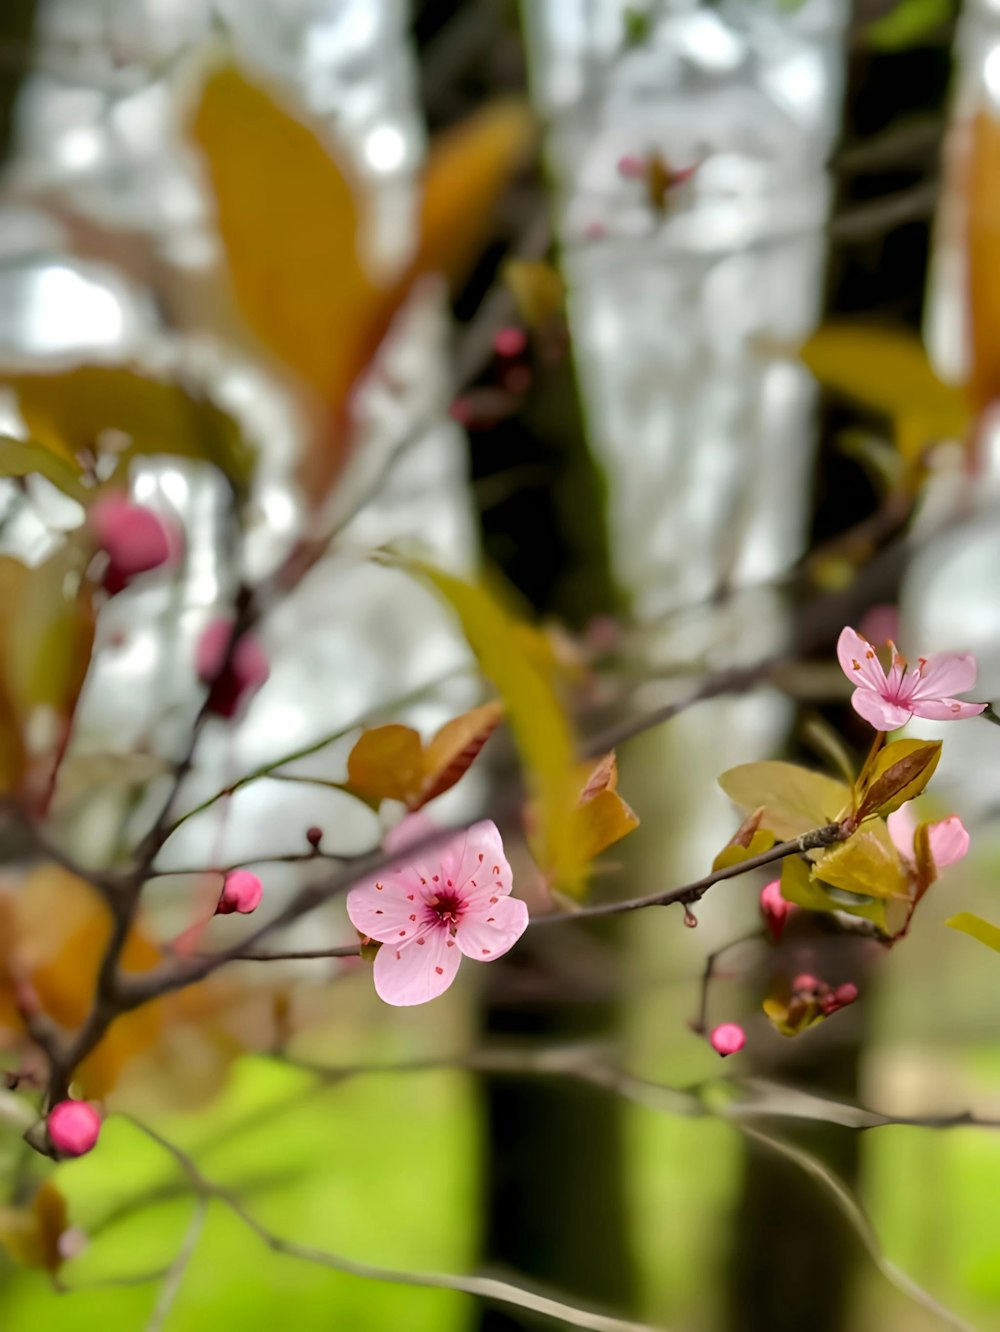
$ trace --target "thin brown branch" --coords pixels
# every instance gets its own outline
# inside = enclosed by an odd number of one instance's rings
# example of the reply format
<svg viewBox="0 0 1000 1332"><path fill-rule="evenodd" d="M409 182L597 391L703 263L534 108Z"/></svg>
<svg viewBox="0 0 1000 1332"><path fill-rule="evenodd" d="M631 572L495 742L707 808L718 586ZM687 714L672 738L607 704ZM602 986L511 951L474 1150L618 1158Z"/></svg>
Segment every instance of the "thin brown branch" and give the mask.
<svg viewBox="0 0 1000 1332"><path fill-rule="evenodd" d="M576 1307L541 1291L490 1276L406 1271L359 1262L329 1251L298 1243L275 1234L254 1217L230 1190L205 1176L190 1156L143 1122L126 1115L130 1122L171 1156L188 1177L195 1193L202 1198L217 1200L225 1206L272 1251L364 1279L405 1286L456 1291L481 1299L521 1309L592 1332L658 1332L652 1326Z"/></svg>

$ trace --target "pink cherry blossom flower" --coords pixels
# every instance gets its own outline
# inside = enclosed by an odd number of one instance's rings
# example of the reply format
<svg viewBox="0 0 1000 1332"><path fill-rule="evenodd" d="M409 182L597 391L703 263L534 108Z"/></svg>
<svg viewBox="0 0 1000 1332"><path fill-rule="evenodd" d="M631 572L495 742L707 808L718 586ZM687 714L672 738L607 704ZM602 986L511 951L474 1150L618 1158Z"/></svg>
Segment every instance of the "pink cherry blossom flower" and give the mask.
<svg viewBox="0 0 1000 1332"><path fill-rule="evenodd" d="M970 837L961 820L956 814L928 826L928 844L931 856L937 869L960 862L969 851ZM887 817L887 826L894 845L906 863L912 867L916 864L915 840L918 824L912 812L911 802L907 802Z"/></svg>
<svg viewBox="0 0 1000 1332"><path fill-rule="evenodd" d="M974 688L978 666L972 653L942 653L926 658L919 658L915 667L910 669L892 644L891 670L886 674L871 644L850 627L845 627L840 634L837 647L838 661L847 676L856 686L852 699L854 710L879 731L891 731L905 724L913 716L934 720L955 720L977 715L985 709L985 704L963 702L951 696Z"/></svg>
<svg viewBox="0 0 1000 1332"><path fill-rule="evenodd" d="M736 1023L724 1023L714 1028L710 1035L709 1039L713 1048L720 1056L725 1057L736 1053L744 1047L746 1038L743 1028Z"/></svg>
<svg viewBox="0 0 1000 1332"><path fill-rule="evenodd" d="M222 892L216 908L216 914L229 914L236 912L243 914L250 914L259 906L263 895L263 886L259 877L248 870L235 870L226 875Z"/></svg>
<svg viewBox="0 0 1000 1332"><path fill-rule="evenodd" d="M46 1124L49 1139L54 1149L62 1156L78 1157L89 1153L97 1143L101 1126L101 1118L96 1108L87 1101L65 1100L56 1104L49 1113Z"/></svg>
<svg viewBox="0 0 1000 1332"><path fill-rule="evenodd" d="M497 827L485 820L456 835L446 837L416 862L384 871L350 889L346 907L352 923L363 936L383 943L374 961L374 984L379 997L393 1006L408 1006L427 1002L445 992L456 976L462 955L477 961L491 961L508 951L528 927L528 912L525 902L511 897L512 875Z"/></svg>

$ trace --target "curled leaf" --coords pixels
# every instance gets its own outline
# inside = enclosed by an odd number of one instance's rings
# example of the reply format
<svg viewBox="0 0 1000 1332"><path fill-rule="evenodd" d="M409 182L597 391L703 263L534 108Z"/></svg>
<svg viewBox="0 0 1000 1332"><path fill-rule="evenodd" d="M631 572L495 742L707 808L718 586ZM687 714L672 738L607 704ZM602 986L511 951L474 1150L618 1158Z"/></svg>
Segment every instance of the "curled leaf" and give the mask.
<svg viewBox="0 0 1000 1332"><path fill-rule="evenodd" d="M880 751L863 788L858 809L858 817L863 820L872 815L886 816L922 793L937 766L942 748L941 741L899 740L891 743Z"/></svg>
<svg viewBox="0 0 1000 1332"><path fill-rule="evenodd" d="M392 724L374 728L363 733L349 756L347 790L375 804L386 798L404 802L413 812L453 787L471 766L502 718L503 706L496 702L490 702L467 712L445 724L425 747L416 731L404 725Z"/></svg>
<svg viewBox="0 0 1000 1332"><path fill-rule="evenodd" d="M714 859L712 865L713 872L743 862L767 851L775 844L776 837L770 829L762 828L761 824L765 811L764 807L759 807L745 819L730 840Z"/></svg>
<svg viewBox="0 0 1000 1332"><path fill-rule="evenodd" d="M618 771L615 753L611 751L598 760L593 768L583 768L586 778L577 807L572 816L574 834L579 840L581 852L586 861L590 861L634 830L639 824L639 818L617 792Z"/></svg>

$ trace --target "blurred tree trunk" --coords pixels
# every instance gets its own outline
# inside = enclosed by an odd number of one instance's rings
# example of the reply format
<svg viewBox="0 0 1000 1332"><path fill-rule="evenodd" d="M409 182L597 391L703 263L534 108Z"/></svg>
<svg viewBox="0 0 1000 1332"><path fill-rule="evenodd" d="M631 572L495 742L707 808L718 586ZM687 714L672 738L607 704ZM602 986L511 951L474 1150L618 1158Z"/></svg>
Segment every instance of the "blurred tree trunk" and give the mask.
<svg viewBox="0 0 1000 1332"><path fill-rule="evenodd" d="M848 1307L855 1264L870 1261L821 1187L769 1151L751 1146L746 1151L742 1196L735 1215L728 1273L726 1332L854 1332ZM831 316L863 315L919 328L929 245L929 222L919 220L831 252L827 306ZM950 52L942 46L880 56L859 46L853 51L845 108L844 147L854 149L899 120L940 117L949 79ZM833 1020L848 1025L847 1044L827 1044L821 1032L788 1042L787 1058L769 1073L814 1093L857 1101L859 1069L866 1035L864 1004ZM827 405L818 468L824 484L814 519L814 539L826 540L869 515L877 500L857 465L838 446L839 432L853 421L837 406ZM938 164L920 148L897 162L840 176L837 201L841 207L858 204L920 184ZM852 1189L858 1185L859 1145L857 1133L829 1124L792 1129L782 1126L782 1135L818 1156ZM850 960L840 979L855 979L863 991L877 983L877 969L865 980L860 952L852 975ZM856 726L857 720L847 707L830 715L839 728ZM861 752L870 739L870 730L860 725L852 732ZM872 601L895 600L895 589L873 589Z"/></svg>
<svg viewBox="0 0 1000 1332"><path fill-rule="evenodd" d="M483 1081L485 1205L484 1261L487 1265L512 1268L578 1300L627 1311L634 1302L634 1274L628 1231L623 1107L616 1097L563 1079L488 1078ZM554 613L579 628L591 615L615 611L617 596L609 571L603 483L585 444L573 369L569 364L547 371L521 413L476 446L472 461L481 493L503 496L484 513L485 548L540 611ZM553 968L532 966L531 948L522 945L501 973L484 1017L485 1039L500 1044L546 1045L601 1038L615 1032L619 1018L614 975L585 978L586 994L573 995L571 981L534 992L535 976L553 975ZM485 1307L480 1324L484 1332L509 1332L548 1325L516 1312ZM600 943L608 947L611 933L605 924ZM524 480L505 488L503 477Z"/></svg>
<svg viewBox="0 0 1000 1332"><path fill-rule="evenodd" d="M36 8L36 0L5 0L0 7L0 163L6 161L12 141L14 105L22 82L30 67Z"/></svg>

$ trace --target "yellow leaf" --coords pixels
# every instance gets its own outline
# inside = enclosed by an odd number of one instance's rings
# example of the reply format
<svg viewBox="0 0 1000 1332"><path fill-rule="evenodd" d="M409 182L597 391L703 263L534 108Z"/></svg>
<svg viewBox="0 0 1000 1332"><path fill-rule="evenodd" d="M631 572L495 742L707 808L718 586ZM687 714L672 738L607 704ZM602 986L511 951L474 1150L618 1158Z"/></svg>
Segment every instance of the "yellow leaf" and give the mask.
<svg viewBox="0 0 1000 1332"><path fill-rule="evenodd" d="M438 135L433 142L425 175L420 224L420 243L414 266L415 272L435 272L444 275L454 286L464 280L479 253L502 190L516 165L522 160L532 139L533 119L524 101L512 98L491 102L455 127Z"/></svg>
<svg viewBox="0 0 1000 1332"><path fill-rule="evenodd" d="M872 897L907 899L911 884L883 819L869 819L846 841L829 849L813 866L814 876L832 886L851 893Z"/></svg>
<svg viewBox="0 0 1000 1332"><path fill-rule="evenodd" d="M226 63L208 74L190 120L190 135L206 164L232 289L245 321L259 342L311 389L322 408L322 420L302 461L301 480L305 494L319 503L341 471L350 443L349 395L369 365L417 276L433 270L460 281L478 253L500 190L525 146L530 121L520 101L491 105L432 145L423 196L420 239L414 259L399 276L380 282L369 270L364 251L365 201L327 127L312 124L234 66Z"/></svg>
<svg viewBox="0 0 1000 1332"><path fill-rule="evenodd" d="M881 899L839 889L828 890L805 861L798 857L789 857L783 862L781 877L781 893L785 899L808 910L821 913L840 911L872 921L883 933L888 933L886 903Z"/></svg>
<svg viewBox="0 0 1000 1332"><path fill-rule="evenodd" d="M943 439L964 439L971 422L969 406L962 389L942 383L935 374L917 336L898 330L874 328L866 325L834 324L822 328L800 348L800 356L818 380L825 386L889 419L895 426L897 444L905 458L916 459L931 445Z"/></svg>
<svg viewBox="0 0 1000 1332"><path fill-rule="evenodd" d="M635 829L639 823L638 817L617 792L618 771L615 753L611 751L598 760L595 766L584 766L585 781L577 807L573 814L573 836L579 843L581 855L587 863Z"/></svg>
<svg viewBox="0 0 1000 1332"><path fill-rule="evenodd" d="M983 109L973 119L967 164L966 202L968 271L966 285L971 343L970 395L977 411L983 411L1000 396L1000 244L1000 122L989 110Z"/></svg>
<svg viewBox="0 0 1000 1332"><path fill-rule="evenodd" d="M253 81L232 64L223 64L208 74L190 122L190 133L207 166L234 295L250 329L271 352L303 379L330 408L343 406L350 388L378 344L371 325L379 290L360 256L358 190L328 134L283 107L271 91Z"/></svg>
<svg viewBox="0 0 1000 1332"><path fill-rule="evenodd" d="M88 365L65 371L9 374L2 379L16 391L20 411L34 441L76 466L79 455L92 452L117 454L121 464L133 457L159 454L203 459L219 469L239 493L246 490L253 471L253 455L232 418L206 399L193 396L179 385L122 366Z"/></svg>
<svg viewBox="0 0 1000 1332"><path fill-rule="evenodd" d="M1000 928L973 913L963 912L951 917L945 922L948 927L967 934L995 951L1000 952Z"/></svg>
<svg viewBox="0 0 1000 1332"><path fill-rule="evenodd" d="M39 1186L30 1208L10 1207L0 1208L0 1241L16 1261L25 1266L47 1271L53 1275L57 1273L63 1260L59 1250L59 1240L68 1228L68 1211L65 1199L52 1180L46 1180Z"/></svg>
<svg viewBox="0 0 1000 1332"><path fill-rule="evenodd" d="M741 765L723 773L718 779L720 787L740 808L749 813L762 807L761 825L774 833L777 838L786 840L836 820L850 805L850 788L844 783L824 775L789 763L769 760Z"/></svg>
<svg viewBox="0 0 1000 1332"><path fill-rule="evenodd" d="M886 816L908 801L917 797L926 787L938 763L942 748L941 742L929 742L915 739L892 742L880 751L866 781L858 809L858 818L863 819L876 814Z"/></svg>
<svg viewBox="0 0 1000 1332"><path fill-rule="evenodd" d="M77 1029L86 1018L94 998L100 965L112 930L111 914L102 897L88 884L56 866L46 864L29 873L14 901L14 948L46 1015L69 1030ZM73 1074L84 1097L102 1098L114 1085L124 1065L155 1041L162 1022L162 1006L159 1000L118 1018L100 1043ZM127 939L120 958L123 972L134 974L150 970L162 960L159 950L134 927Z"/></svg>
<svg viewBox="0 0 1000 1332"><path fill-rule="evenodd" d="M368 800L392 799L408 803L419 792L423 779L423 759L421 738L415 730L403 725L391 724L365 731L354 746L348 760L348 785L353 792Z"/></svg>
<svg viewBox="0 0 1000 1332"><path fill-rule="evenodd" d="M349 756L347 790L374 804L386 798L405 802L411 811L417 810L455 785L469 768L502 718L504 708L497 701L471 710L446 723L424 747L418 732L409 727L393 723L363 732Z"/></svg>
<svg viewBox="0 0 1000 1332"><path fill-rule="evenodd" d="M95 620L89 584L81 579L76 548L71 542L61 546L44 564L32 569L11 558L0 556L0 602L4 611L0 626L0 790L13 791L29 784L33 796L43 799L51 777L51 765L61 752L91 659ZM32 768L28 770L27 733L38 709L48 709L54 722L47 749L32 746ZM25 782L26 770L32 780Z"/></svg>
<svg viewBox="0 0 1000 1332"><path fill-rule="evenodd" d="M474 585L419 561L405 561L400 566L425 579L457 614L466 638L483 671L499 692L538 816L538 861L553 873L561 891L580 898L586 885L586 858L575 836L574 814L580 790L573 733L549 676L523 647L517 633L518 624L482 585Z"/></svg>

